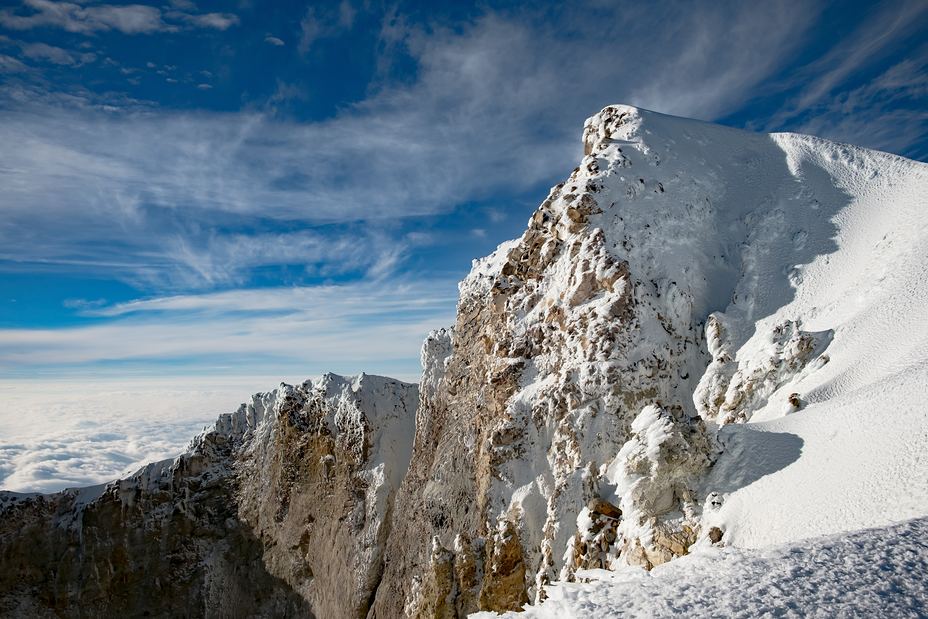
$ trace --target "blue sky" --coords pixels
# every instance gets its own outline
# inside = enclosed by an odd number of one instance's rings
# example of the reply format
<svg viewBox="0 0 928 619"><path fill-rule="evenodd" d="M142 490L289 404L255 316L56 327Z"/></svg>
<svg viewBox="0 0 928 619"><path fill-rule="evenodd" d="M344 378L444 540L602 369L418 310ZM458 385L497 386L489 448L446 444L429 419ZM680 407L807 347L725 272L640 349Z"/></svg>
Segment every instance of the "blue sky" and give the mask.
<svg viewBox="0 0 928 619"><path fill-rule="evenodd" d="M29 0L0 7L0 378L200 374L281 375L366 371L414 378L418 371L418 345L427 330L452 323L457 284L473 260L520 233L534 206L577 164L583 119L607 104L619 102L759 131L799 131L928 160L928 5L924 2L683 2L459 3L411 2L171 2L137 5Z"/></svg>

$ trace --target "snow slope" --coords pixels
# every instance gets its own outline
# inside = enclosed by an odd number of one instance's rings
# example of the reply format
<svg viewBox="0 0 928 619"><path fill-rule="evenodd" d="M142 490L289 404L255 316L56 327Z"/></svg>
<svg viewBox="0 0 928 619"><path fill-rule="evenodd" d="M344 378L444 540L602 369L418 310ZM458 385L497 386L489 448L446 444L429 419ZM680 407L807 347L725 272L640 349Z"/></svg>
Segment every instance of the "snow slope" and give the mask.
<svg viewBox="0 0 928 619"><path fill-rule="evenodd" d="M727 495L718 513L707 515L706 523L726 529L726 542L739 546L761 546L830 533L876 526L928 514L928 270L928 166L894 156L804 136L777 134L769 139L783 151L788 167L813 195L844 194L839 205L821 205L790 220L781 230L781 239L815 254L805 263L789 252L772 268L788 269L792 290L781 306L756 322L744 321L741 328L754 334L736 353L740 363L755 359L770 325L798 319L806 332L829 333L822 364L811 364L793 378L783 381L751 415L747 425L725 427L720 436L726 448L704 488ZM828 214L831 238L809 233ZM801 410L794 411L787 400L793 392L800 396ZM737 301L724 310L727 315L739 311Z"/></svg>
<svg viewBox="0 0 928 619"><path fill-rule="evenodd" d="M688 218L669 217L654 228L661 242L642 253L640 269L679 281L694 273L707 277L707 285L689 284L726 328L731 368L743 377L739 413L748 423L726 425L719 434L724 451L703 486L703 494L719 493L723 506L705 514L706 526L721 526L728 544L754 547L891 523L928 514L928 215L928 165L883 153L795 134L754 134L624 107L630 116L618 141L659 161L653 181L680 202L704 197L713 204L709 226L698 236L679 229ZM792 321L815 340L807 361L791 367L790 351L772 348L776 326ZM630 204L617 212L626 222L635 217L654 217L653 210ZM711 366L696 389L697 408L703 416L713 417L698 401L713 370ZM799 411L789 404L790 394L799 394ZM696 189L677 193L683 183Z"/></svg>
<svg viewBox="0 0 928 619"><path fill-rule="evenodd" d="M648 572L630 567L617 571L593 570L579 574L581 582L556 584L548 589L549 597L541 606L529 608L527 613L506 613L509 619L562 619L566 617L716 617L739 618L768 617L893 617L898 619L924 617L928 612L928 589L924 588L928 568L928 517L886 527L804 541L796 544L749 551L732 548L700 550ZM478 613L470 616L481 619L500 616L493 613Z"/></svg>

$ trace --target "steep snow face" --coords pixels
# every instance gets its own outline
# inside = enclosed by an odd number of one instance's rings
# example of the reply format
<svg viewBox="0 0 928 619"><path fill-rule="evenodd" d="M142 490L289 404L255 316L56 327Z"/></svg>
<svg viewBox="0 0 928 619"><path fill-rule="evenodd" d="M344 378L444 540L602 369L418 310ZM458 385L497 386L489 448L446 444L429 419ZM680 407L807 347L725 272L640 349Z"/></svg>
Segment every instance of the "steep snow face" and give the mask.
<svg viewBox="0 0 928 619"><path fill-rule="evenodd" d="M392 501L410 460L418 387L378 376L343 377L329 374L296 386L282 384L274 391L259 394L197 437L186 452L176 459L149 464L128 478L99 487L48 495L0 494L0 544L4 549L5 570L0 570L0 614L44 616L55 610L67 615L180 615L200 612L206 616L300 616L363 617L382 573L384 543L390 531ZM52 570L65 576L52 583L44 576Z"/></svg>
<svg viewBox="0 0 928 619"><path fill-rule="evenodd" d="M883 524L925 514L928 506L928 411L923 403L928 382L928 288L924 266L928 257L928 166L899 157L794 134L758 135L616 105L589 119L584 134L586 158L549 208L579 208L585 187L596 202L587 225L603 230L609 254L628 263L640 328L634 345L642 355L660 353L660 342L675 333L690 338L693 323L705 324L705 345L712 361L704 372L700 355L687 350L675 364L671 401L719 423L767 420L763 425L723 430L722 441L731 446L699 493L724 506L708 520L724 529L729 543L757 545ZM643 321L642 303L655 308L657 320ZM767 440L781 449L773 458L760 455L777 448L757 445ZM701 377L694 390L687 377Z"/></svg>
<svg viewBox="0 0 928 619"><path fill-rule="evenodd" d="M806 192L832 228L828 240L815 236L809 217L787 226L779 238L814 254L813 258L784 265L792 288L781 304L746 330L746 340L726 345L743 377L765 366L764 398L756 398L743 416L752 422L743 427L726 427L719 436L726 449L704 487L719 493L723 504L705 520L726 529L726 542L740 546L758 546L829 533L875 526L928 514L928 407L924 406L928 388L928 277L924 266L928 257L928 166L893 156L798 135L774 135L771 139L783 151L788 168L803 182ZM772 355L768 333L791 321L799 322L825 352L803 353L804 345ZM847 197L834 209L818 197L837 190ZM736 301L718 317L724 322L737 321L739 309Z"/></svg>
<svg viewBox="0 0 928 619"><path fill-rule="evenodd" d="M424 534L423 547L397 563L378 593L378 608L384 616L402 608L430 612L515 608L533 597L542 598L545 583L607 557L650 567L682 553L716 526L725 543L770 543L787 535L802 536L880 524L925 512L925 409L915 401L925 395L924 281L926 166L893 156L801 136L755 134L622 106L610 106L587 121L584 131L585 157L566 181L555 187L533 216L524 235L477 263L462 285L451 356L445 346L425 367L443 368L420 426L442 430L419 435L398 510ZM901 472L901 482L875 487L876 466L859 481L826 464L831 457L848 464L866 459L858 449L878 418L892 418L875 460ZM878 384L872 396L894 397L905 410L860 408L861 414L815 411L829 399L847 402L854 392ZM598 498L622 505L621 526L602 525L610 516L584 508ZM858 510L852 518L827 516L814 496L828 484L838 512ZM456 575L457 564L471 564L478 557L477 577ZM815 483L817 466L831 471L823 484ZM844 445L826 442L832 432L849 437ZM905 385L904 394L891 394L886 380ZM799 498L800 514L786 507L793 495ZM869 372L871 353L886 364ZM879 496L880 504L864 506L867 494ZM716 443L714 424L725 425Z"/></svg>

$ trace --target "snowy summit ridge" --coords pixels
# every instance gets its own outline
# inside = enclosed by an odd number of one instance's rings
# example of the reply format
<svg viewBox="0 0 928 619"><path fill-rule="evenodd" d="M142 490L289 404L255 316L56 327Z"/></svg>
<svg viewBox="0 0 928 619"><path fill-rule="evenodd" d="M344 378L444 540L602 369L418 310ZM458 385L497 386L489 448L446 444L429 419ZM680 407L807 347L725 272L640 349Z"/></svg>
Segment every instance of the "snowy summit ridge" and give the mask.
<svg viewBox="0 0 928 619"><path fill-rule="evenodd" d="M0 580L0 609L36 612L92 603L109 612L139 609L140 600L112 598L118 572L139 579L172 578L165 609L195 604L209 614L217 597L238 582L228 566L248 560L250 581L263 583L253 615L311 611L327 616L462 616L475 611L511 611L532 603L541 617L547 608L579 613L570 600L609 614L609 597L590 593L600 579L604 591L632 567L689 574L715 557L740 557L754 549L928 516L928 420L923 403L928 383L928 284L923 266L928 260L928 166L891 155L795 134L756 134L615 104L588 119L583 129L583 161L532 214L524 234L478 262L461 285L456 324L429 334L422 351L423 377L420 389L374 376L351 380L328 376L322 383L282 388L221 421L154 484L123 480L79 504L67 494L3 499L2 544L26 555L23 531L44 532L67 516L67 525L26 561L40 572L53 560L83 570L127 553L134 559L108 576L77 587L34 580ZM195 548L175 549L173 565L147 558L157 542L137 532L154 530L162 536L191 535ZM190 576L205 564L211 577Z"/></svg>
<svg viewBox="0 0 928 619"><path fill-rule="evenodd" d="M374 608L385 616L401 612L389 600L402 599L404 611L424 615L462 614L476 607L498 609L544 600L547 583L572 579L577 570L663 564L697 544L762 545L924 516L928 503L923 462L925 417L918 402L924 394L926 287L920 266L926 258L926 165L881 153L794 134L761 135L619 105L608 107L585 123L583 159L566 181L556 186L531 218L525 233L476 264L463 283L454 331L434 334L424 373L443 382L419 403L415 454L401 492L399 523L428 523L433 544L389 564ZM878 371L863 371L860 351L877 355L884 368L899 367L903 388L895 392ZM890 414L850 396L856 390L893 396ZM879 447L874 467L859 458L867 441ZM898 470L897 484L884 484L885 470ZM825 495L833 507L823 509L818 497ZM874 265L874 255L894 265ZM796 510L782 504L794 496ZM846 442L829 442L835 432Z"/></svg>

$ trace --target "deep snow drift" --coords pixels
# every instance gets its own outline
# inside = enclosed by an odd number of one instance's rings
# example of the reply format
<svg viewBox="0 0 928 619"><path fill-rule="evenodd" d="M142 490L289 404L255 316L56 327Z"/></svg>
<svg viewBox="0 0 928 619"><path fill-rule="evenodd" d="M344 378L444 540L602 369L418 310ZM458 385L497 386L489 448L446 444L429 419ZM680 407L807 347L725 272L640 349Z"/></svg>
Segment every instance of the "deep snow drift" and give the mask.
<svg viewBox="0 0 928 619"><path fill-rule="evenodd" d="M928 245L928 165L883 153L794 134L759 135L619 106L628 115L623 134L609 140L654 158L653 179L678 205L707 212L708 225L693 234L693 218L663 217L657 199L628 203L614 213L628 230L635 219L658 219L647 253L628 252L629 260L659 277L685 281L688 273L701 274L707 281L690 289L703 294L708 344L714 359L694 392L698 413L716 421L748 421L723 428L720 437L723 451L703 487L721 495L722 507L706 516L707 526L720 525L726 532L725 542L738 546L759 546L890 523L928 514ZM812 349L806 356L782 343L789 328L813 335ZM714 408L703 403L713 388L727 400ZM720 324L723 332L713 351L713 325ZM728 379L727 392L716 384L720 375ZM720 418L726 407L739 415ZM798 398L799 408L789 403L792 393Z"/></svg>
<svg viewBox="0 0 928 619"><path fill-rule="evenodd" d="M696 410L708 419L748 422L724 427L720 435L723 451L703 487L719 494L723 505L705 516L707 524L723 527L727 544L757 546L890 523L928 513L928 244L928 166L892 155L796 134L758 135L617 105L617 113L628 115L620 134L607 141L653 158L652 178L640 183L644 200L627 203L597 224L614 228L606 237L616 238L636 220L657 220L646 252L627 252L631 266L680 283L696 274L706 278L704 285L689 282L708 320L707 340L714 359L695 390ZM740 414L725 420L703 402L719 375L728 375L728 393L720 389ZM778 342L780 326L814 335L813 348L803 363L793 362L800 354ZM703 210L707 217L678 217L644 192L649 183L686 210ZM720 349L713 352L713 323L723 324ZM693 219L710 222L693 234ZM625 179L631 195L636 179ZM618 148L606 146L597 159ZM790 404L791 394L798 396L799 407Z"/></svg>

